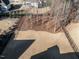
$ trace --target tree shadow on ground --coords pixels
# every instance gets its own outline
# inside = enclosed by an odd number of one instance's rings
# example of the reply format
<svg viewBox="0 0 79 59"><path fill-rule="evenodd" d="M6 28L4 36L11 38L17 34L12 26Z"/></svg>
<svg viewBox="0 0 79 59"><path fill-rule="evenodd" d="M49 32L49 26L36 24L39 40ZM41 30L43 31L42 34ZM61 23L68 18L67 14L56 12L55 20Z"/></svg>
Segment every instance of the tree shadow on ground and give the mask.
<svg viewBox="0 0 79 59"><path fill-rule="evenodd" d="M2 54L3 57L4 55L4 59L17 59L31 46L29 45L33 45L31 44L35 41L33 40L13 40L10 42L9 43L6 47ZM1 58L0 57L0 59L1 59Z"/></svg>
<svg viewBox="0 0 79 59"><path fill-rule="evenodd" d="M59 50L58 46L55 46L48 49L48 50L41 53L35 55L30 58L33 59L78 59L78 57L79 53L77 52L75 52L77 53L73 52L68 53L60 54L60 50ZM77 54L77 55L76 56L76 54Z"/></svg>

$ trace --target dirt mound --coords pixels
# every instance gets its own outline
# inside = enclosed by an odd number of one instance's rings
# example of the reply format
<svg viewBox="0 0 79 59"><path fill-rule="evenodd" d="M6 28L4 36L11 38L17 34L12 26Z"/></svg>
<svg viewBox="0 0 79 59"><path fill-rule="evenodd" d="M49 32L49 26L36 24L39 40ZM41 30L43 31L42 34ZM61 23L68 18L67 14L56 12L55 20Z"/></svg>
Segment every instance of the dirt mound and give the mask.
<svg viewBox="0 0 79 59"><path fill-rule="evenodd" d="M43 31L53 32L57 32L61 31L60 24L59 25L59 20L54 19L52 16L53 15L33 15L28 17L26 16L22 17L20 21L18 30L23 31L30 30Z"/></svg>

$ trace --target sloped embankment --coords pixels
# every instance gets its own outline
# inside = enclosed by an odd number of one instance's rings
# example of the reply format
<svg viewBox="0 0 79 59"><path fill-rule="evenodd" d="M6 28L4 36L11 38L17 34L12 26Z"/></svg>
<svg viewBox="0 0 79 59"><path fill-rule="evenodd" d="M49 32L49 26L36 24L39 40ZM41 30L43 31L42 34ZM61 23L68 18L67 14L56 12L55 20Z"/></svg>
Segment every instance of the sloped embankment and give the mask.
<svg viewBox="0 0 79 59"><path fill-rule="evenodd" d="M53 20L53 17L49 15L43 15L41 16L37 15L33 15L29 17L25 16L20 19L21 20L19 24L20 26L18 27L21 27L17 29L21 31L32 30L41 31L54 32L58 32L62 29L57 30L58 27L59 29L60 23L59 25L58 20Z"/></svg>

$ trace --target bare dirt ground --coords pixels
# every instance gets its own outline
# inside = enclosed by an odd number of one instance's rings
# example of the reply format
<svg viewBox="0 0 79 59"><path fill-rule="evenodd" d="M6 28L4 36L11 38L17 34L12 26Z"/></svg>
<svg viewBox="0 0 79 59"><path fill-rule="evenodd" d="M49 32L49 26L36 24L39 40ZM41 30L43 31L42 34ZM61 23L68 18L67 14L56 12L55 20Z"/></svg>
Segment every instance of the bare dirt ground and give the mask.
<svg viewBox="0 0 79 59"><path fill-rule="evenodd" d="M21 27L17 30L23 31L30 30L42 31L53 32L51 33L62 31L61 28L58 29L60 30L55 30L59 27L60 27L59 21L59 20L54 19L51 14L47 13L47 15L41 15L43 16L37 15L33 15L29 17L25 16L20 19L21 22L19 23L20 25L21 23L23 24L19 26Z"/></svg>
<svg viewBox="0 0 79 59"><path fill-rule="evenodd" d="M35 39L35 41L28 49L28 50L23 53L22 56L21 55L19 59L30 59L31 57L32 56L36 54L40 53L47 50L49 48L56 45L59 47L60 51L61 54L65 53L74 52L71 46L70 45L69 41L68 40L63 32L55 33L51 33L44 31L40 31L29 30L25 31L19 31L18 35L16 35L16 40L22 40L20 39L26 40L31 39ZM78 45L79 41L78 38L79 40L78 34L79 36L79 26L78 28L79 24L79 23L72 23L66 27L74 41L79 48L79 43Z"/></svg>

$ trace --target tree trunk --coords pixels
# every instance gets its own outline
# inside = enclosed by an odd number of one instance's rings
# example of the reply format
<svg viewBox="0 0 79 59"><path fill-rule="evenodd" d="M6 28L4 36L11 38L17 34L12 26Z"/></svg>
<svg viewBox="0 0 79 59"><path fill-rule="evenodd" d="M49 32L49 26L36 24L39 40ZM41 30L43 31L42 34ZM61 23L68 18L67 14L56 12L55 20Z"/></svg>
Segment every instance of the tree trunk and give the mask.
<svg viewBox="0 0 79 59"><path fill-rule="evenodd" d="M73 19L73 22L76 18L79 19L78 17L79 15L76 14L79 12L78 8L79 10L78 5L79 7L79 0L52 0L51 11L54 16L54 20L57 20L55 21L56 25L57 28L55 29L59 29L60 28L60 24L59 26L60 21L63 21L65 26L69 24ZM78 20L77 19L77 21L78 21Z"/></svg>

